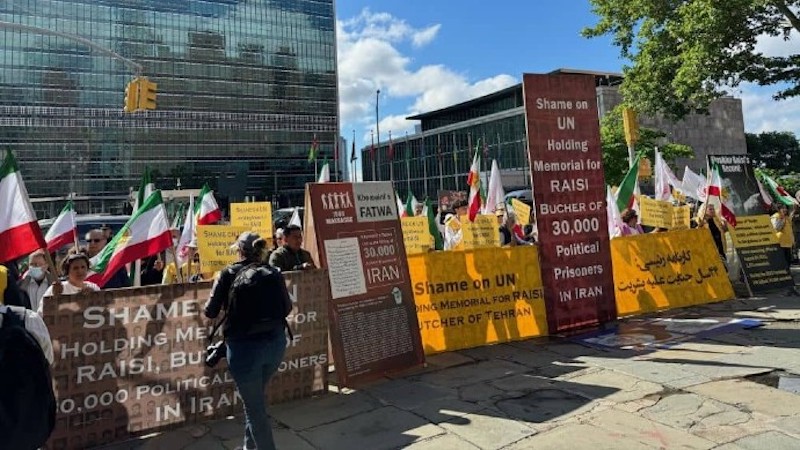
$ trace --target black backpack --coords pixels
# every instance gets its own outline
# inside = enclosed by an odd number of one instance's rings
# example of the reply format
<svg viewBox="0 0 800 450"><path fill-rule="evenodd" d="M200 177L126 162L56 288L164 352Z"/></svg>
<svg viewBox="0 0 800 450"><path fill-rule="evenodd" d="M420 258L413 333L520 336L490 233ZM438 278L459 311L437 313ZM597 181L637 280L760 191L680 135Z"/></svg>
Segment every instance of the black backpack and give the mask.
<svg viewBox="0 0 800 450"><path fill-rule="evenodd" d="M0 314L3 320L0 330L0 429L3 435L0 439L0 448L17 450L30 450L39 448L45 444L55 425L56 402L52 384L52 378L49 364L40 345L33 336L25 327L25 310L20 307L10 307L0 306Z"/></svg>
<svg viewBox="0 0 800 450"><path fill-rule="evenodd" d="M270 266L253 263L240 269L231 285L228 300L228 306L226 314L226 329L238 335L246 335L250 336L269 332L279 328L289 329L286 317L292 312L292 303L286 288L284 277L280 271Z"/></svg>

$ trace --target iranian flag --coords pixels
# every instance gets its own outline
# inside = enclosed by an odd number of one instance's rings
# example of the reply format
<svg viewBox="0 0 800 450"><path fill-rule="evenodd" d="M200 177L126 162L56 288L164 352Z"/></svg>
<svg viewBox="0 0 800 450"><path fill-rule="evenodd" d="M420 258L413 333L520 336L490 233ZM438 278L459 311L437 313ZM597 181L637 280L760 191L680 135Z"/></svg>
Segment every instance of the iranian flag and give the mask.
<svg viewBox="0 0 800 450"><path fill-rule="evenodd" d="M416 216L416 210L419 203L417 199L410 190L405 204L404 210L405 208L405 213L407 217L412 217Z"/></svg>
<svg viewBox="0 0 800 450"><path fill-rule="evenodd" d="M481 196L480 165L480 152L476 149L470 171L468 175L467 182L470 188L468 203L468 215L470 221L474 221L475 217L480 213L482 201Z"/></svg>
<svg viewBox="0 0 800 450"><path fill-rule="evenodd" d="M155 190L155 186L151 179L151 175L149 167L145 167L145 168L135 202L133 206L133 211L136 211L144 202Z"/></svg>
<svg viewBox="0 0 800 450"><path fill-rule="evenodd" d="M396 201L399 217L407 217L409 216L405 205L401 199L398 193L396 193Z"/></svg>
<svg viewBox="0 0 800 450"><path fill-rule="evenodd" d="M103 287L111 277L128 263L154 255L172 246L172 238L166 212L162 201L161 192L157 190L150 195L122 228L106 246L91 261L90 275L87 279Z"/></svg>
<svg viewBox="0 0 800 450"><path fill-rule="evenodd" d="M774 200L788 206L793 206L798 204L798 201L780 185L773 179L759 170L758 174L764 182L771 193Z"/></svg>
<svg viewBox="0 0 800 450"><path fill-rule="evenodd" d="M722 196L723 192L722 187L722 179L721 170L718 163L714 163L711 168L710 178L707 189L707 203L710 204L715 205L720 214L728 223L734 227L736 226L736 217L731 206L722 201Z"/></svg>
<svg viewBox="0 0 800 450"><path fill-rule="evenodd" d="M195 205L194 210L197 225L208 225L216 223L222 219L221 211L214 197L213 192L207 182L202 188L198 198L198 201Z"/></svg>
<svg viewBox="0 0 800 450"><path fill-rule="evenodd" d="M77 242L76 214L72 200L69 200L49 229L45 237L48 252L54 252L68 244Z"/></svg>
<svg viewBox="0 0 800 450"><path fill-rule="evenodd" d="M633 208L635 202L635 198L638 188L638 178L640 157L637 155L632 165L623 179L616 193L616 203L617 207L620 212L627 208Z"/></svg>
<svg viewBox="0 0 800 450"><path fill-rule="evenodd" d="M0 262L7 262L18 258L46 246L43 236L30 202L29 197L13 154L8 150L5 159L0 167Z"/></svg>
<svg viewBox="0 0 800 450"><path fill-rule="evenodd" d="M319 174L318 183L326 183L330 182L330 170L329 163L325 160Z"/></svg>

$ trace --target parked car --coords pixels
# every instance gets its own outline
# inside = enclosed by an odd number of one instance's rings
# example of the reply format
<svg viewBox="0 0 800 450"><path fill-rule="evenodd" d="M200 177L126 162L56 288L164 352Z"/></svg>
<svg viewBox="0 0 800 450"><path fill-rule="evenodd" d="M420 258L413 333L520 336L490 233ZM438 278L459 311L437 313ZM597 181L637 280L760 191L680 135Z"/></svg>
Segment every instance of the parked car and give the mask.
<svg viewBox="0 0 800 450"><path fill-rule="evenodd" d="M508 192L505 197L506 202L513 198L523 202L532 207L534 200L533 195L531 189L523 189L521 190L516 190Z"/></svg>
<svg viewBox="0 0 800 450"><path fill-rule="evenodd" d="M298 209L299 216L302 223L304 223L304 207L291 207L287 208L281 208L273 211L272 217L273 225L273 229L282 228L288 225L295 210Z"/></svg>

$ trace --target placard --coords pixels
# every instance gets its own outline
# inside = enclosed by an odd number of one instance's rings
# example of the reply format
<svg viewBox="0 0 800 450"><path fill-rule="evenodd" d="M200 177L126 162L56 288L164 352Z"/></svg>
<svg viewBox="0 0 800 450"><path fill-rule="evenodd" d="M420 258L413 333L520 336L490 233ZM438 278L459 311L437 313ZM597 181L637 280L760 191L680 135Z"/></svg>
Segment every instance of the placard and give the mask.
<svg viewBox="0 0 800 450"><path fill-rule="evenodd" d="M731 236L750 290L754 293L764 293L774 290L794 287L794 281L787 263L783 249L779 246L776 233L768 215L737 217L737 225L735 229L729 228Z"/></svg>
<svg viewBox="0 0 800 450"><path fill-rule="evenodd" d="M737 227L739 216L758 215L766 213L759 188L748 155L744 154L734 154L732 155L708 155L708 161L712 164L719 164L722 172L722 201L732 207L734 213L737 217Z"/></svg>
<svg viewBox="0 0 800 450"><path fill-rule="evenodd" d="M669 229L673 227L673 205L669 202L655 200L641 194L638 198L640 207L640 224L652 227Z"/></svg>
<svg viewBox="0 0 800 450"><path fill-rule="evenodd" d="M198 252L200 256L201 272L215 272L223 269L238 260L238 251L230 247L235 244L239 236L246 231L250 231L250 227L244 227L225 225L201 225L197 227L197 238Z"/></svg>
<svg viewBox="0 0 800 450"><path fill-rule="evenodd" d="M417 216L415 217L401 217L401 223L404 243L407 255L426 253L434 246L433 239L429 230L428 217Z"/></svg>
<svg viewBox="0 0 800 450"><path fill-rule="evenodd" d="M409 267L422 340L426 354L431 354L529 338L548 334L543 292L538 261L538 250L534 245L499 249L482 249L457 252L435 252L427 254L409 256Z"/></svg>
<svg viewBox="0 0 800 450"><path fill-rule="evenodd" d="M524 74L523 84L530 166L532 179L539 235L540 253L549 329L551 334L588 326L616 319L605 197L606 190L603 172L594 76L581 74L556 74L546 75Z"/></svg>
<svg viewBox="0 0 800 450"><path fill-rule="evenodd" d="M248 203L230 203L231 221L230 225L244 227L256 232L263 238L271 241L273 236L272 211L272 206L270 202L252 202Z"/></svg>
<svg viewBox="0 0 800 450"><path fill-rule="evenodd" d="M462 242L464 250L491 247L500 247L499 230L499 225L496 216L492 215L477 215L474 221L470 221L467 216L461 217L462 233Z"/></svg>
<svg viewBox="0 0 800 450"><path fill-rule="evenodd" d="M203 316L203 307L209 297L212 282L192 284L161 285L103 291L86 295L69 295L51 298L44 302L43 316L53 340L55 360L52 371L57 401L56 426L47 445L48 449L81 449L114 443L136 436L243 413L242 404L224 359L213 369L203 364L211 322ZM283 361L269 386L269 400L272 404L306 398L328 392L327 272L320 270L286 273L287 287L294 304L293 313L287 318L295 338L289 342Z"/></svg>
<svg viewBox="0 0 800 450"><path fill-rule="evenodd" d="M406 255L393 186L387 182L369 182L365 183L313 183L306 186L306 235L307 249L321 265L329 270L332 300L329 304L331 323L331 341L337 375L342 385L349 386L383 376L386 372L421 365L424 358L414 306Z"/></svg>
<svg viewBox="0 0 800 450"><path fill-rule="evenodd" d="M511 205L514 211L517 223L522 226L530 224L531 207L523 202L517 199L511 199Z"/></svg>
<svg viewBox="0 0 800 450"><path fill-rule="evenodd" d="M673 206L672 211L672 225L671 229L687 229L691 227L691 206L687 205L683 205L681 206Z"/></svg>
<svg viewBox="0 0 800 450"><path fill-rule="evenodd" d="M692 229L614 238L611 242L613 273L617 311L620 316L646 313L664 309L670 309L732 299L734 294L727 272L709 232L705 229Z"/></svg>

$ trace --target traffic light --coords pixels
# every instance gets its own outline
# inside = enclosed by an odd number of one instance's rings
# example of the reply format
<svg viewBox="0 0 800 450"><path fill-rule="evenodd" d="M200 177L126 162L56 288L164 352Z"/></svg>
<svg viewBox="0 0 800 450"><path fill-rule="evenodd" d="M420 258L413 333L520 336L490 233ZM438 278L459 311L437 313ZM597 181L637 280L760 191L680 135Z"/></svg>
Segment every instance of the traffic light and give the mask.
<svg viewBox="0 0 800 450"><path fill-rule="evenodd" d="M135 78L128 83L125 89L124 107L124 111L129 113L135 111L139 109L140 87L141 89L140 82L141 82L139 78Z"/></svg>
<svg viewBox="0 0 800 450"><path fill-rule="evenodd" d="M639 138L639 127L635 111L626 107L622 110L624 133L626 142L629 147L635 146Z"/></svg>
<svg viewBox="0 0 800 450"><path fill-rule="evenodd" d="M140 78L141 87L139 95L139 109L152 110L156 110L156 102L157 84L148 80L147 78Z"/></svg>

